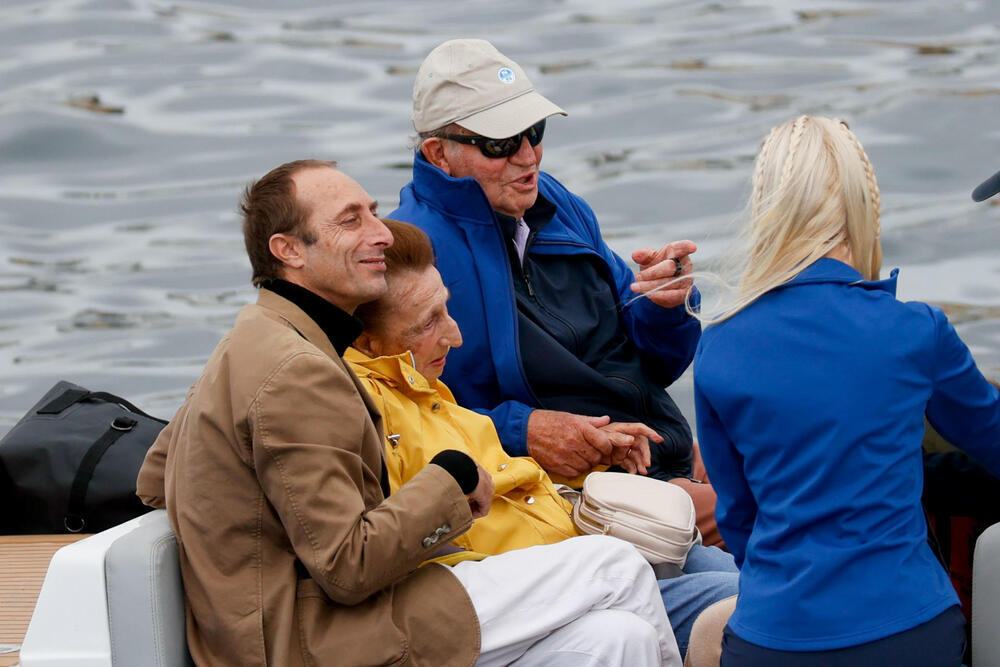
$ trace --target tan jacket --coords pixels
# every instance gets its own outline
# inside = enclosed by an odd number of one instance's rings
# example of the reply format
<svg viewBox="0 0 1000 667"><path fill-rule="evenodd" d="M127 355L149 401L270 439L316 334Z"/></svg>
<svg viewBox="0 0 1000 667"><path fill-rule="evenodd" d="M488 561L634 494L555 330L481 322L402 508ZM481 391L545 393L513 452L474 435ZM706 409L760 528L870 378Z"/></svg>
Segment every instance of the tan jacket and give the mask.
<svg viewBox="0 0 1000 667"><path fill-rule="evenodd" d="M148 505L166 508L177 536L188 608L188 644L196 663L207 665L472 665L480 645L478 622L468 594L447 568L433 564L417 568L432 552L469 528L473 516L457 482L442 468L431 465L386 500L380 488L384 437L379 413L318 325L290 301L263 289L257 304L243 308L232 331L220 342L178 413L153 445L139 474L138 493Z"/></svg>

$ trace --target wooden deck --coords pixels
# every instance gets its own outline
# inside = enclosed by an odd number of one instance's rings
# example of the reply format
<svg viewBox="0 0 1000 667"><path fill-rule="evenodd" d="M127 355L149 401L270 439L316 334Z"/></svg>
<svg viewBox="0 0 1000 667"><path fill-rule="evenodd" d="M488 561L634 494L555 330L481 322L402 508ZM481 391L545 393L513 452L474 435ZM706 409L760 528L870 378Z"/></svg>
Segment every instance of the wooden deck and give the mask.
<svg viewBox="0 0 1000 667"><path fill-rule="evenodd" d="M50 561L56 550L88 535L28 535L24 536L0 536L0 667L9 667L18 663L18 650L24 637Z"/></svg>

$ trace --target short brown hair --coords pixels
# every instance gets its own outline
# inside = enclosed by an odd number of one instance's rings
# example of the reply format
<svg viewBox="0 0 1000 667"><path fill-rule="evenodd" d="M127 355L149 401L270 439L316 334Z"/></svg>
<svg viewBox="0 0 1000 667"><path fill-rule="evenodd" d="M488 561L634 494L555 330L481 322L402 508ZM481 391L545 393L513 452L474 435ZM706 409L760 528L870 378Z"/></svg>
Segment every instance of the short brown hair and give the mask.
<svg viewBox="0 0 1000 667"><path fill-rule="evenodd" d="M274 234L289 234L297 236L307 245L312 245L317 240L307 228L306 223L310 212L297 198L292 177L303 169L322 167L334 168L337 162L308 159L289 162L279 166L245 188L239 208L243 216L243 231L245 244L252 269L252 283L258 287L267 281L280 278L282 263L270 252L269 241Z"/></svg>
<svg viewBox="0 0 1000 667"><path fill-rule="evenodd" d="M410 223L389 219L381 219L393 236L393 244L384 251L386 266L386 280L391 281L394 275L408 271L420 272L435 265L433 247L429 238L422 230ZM388 293L378 299L358 306L354 313L355 317L361 320L366 329L376 326L387 307Z"/></svg>

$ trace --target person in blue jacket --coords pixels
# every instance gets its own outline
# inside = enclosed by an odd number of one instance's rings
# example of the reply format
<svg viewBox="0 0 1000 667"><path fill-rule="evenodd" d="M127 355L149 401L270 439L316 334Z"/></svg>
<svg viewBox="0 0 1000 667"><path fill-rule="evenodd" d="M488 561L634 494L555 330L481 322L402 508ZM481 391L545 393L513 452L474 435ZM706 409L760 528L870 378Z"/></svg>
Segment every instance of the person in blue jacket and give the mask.
<svg viewBox="0 0 1000 667"><path fill-rule="evenodd" d="M413 180L400 191L401 206L389 216L416 224L432 238L441 275L451 293L450 309L463 333L465 345L451 353L444 378L461 404L490 415L506 451L513 456L531 455L550 473L569 479L648 448L651 452L648 474L683 485L694 497L705 544L718 543L713 517L714 497L709 484L692 484L696 463L690 426L665 390L690 364L701 326L683 307L691 282L687 278L651 293L652 289L692 271L693 242L680 241L634 253L638 275L603 242L596 217L587 204L539 168L546 118L566 112L536 92L522 69L484 40L451 40L435 48L422 63L415 82L413 121L420 143L414 157ZM639 293L651 296L633 302Z"/></svg>
<svg viewBox="0 0 1000 667"><path fill-rule="evenodd" d="M1000 392L979 373L970 353L938 307L895 299L897 271L880 281L880 197L873 169L860 143L842 120L803 116L774 129L762 144L755 166L750 218L732 297L712 313L702 313L706 326L694 362L697 426L704 461L717 492L717 523L741 570L739 599L724 634L722 665L884 665L960 665L965 641L957 595L927 543L927 528L921 506L924 417L949 441L963 448L995 476L1000 470Z"/></svg>

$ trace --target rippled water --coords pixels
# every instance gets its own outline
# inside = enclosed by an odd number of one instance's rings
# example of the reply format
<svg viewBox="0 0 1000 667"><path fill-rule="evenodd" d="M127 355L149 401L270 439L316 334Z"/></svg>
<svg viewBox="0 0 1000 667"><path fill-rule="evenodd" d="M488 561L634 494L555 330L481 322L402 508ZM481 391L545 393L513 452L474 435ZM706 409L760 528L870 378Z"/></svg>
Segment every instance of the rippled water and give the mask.
<svg viewBox="0 0 1000 667"><path fill-rule="evenodd" d="M407 179L410 94L415 69L432 46L453 36L486 37L525 66L537 88L571 113L548 124L544 167L593 204L611 246L625 255L637 247L688 237L701 244L700 258L709 258L725 245L745 195L755 149L770 127L802 112L843 116L862 139L876 167L883 195L885 267L901 266L900 297L946 303L986 374L1000 377L1000 206L970 202L969 191L1000 167L1000 7L994 2L929 0L872 2L513 0L489 2L277 2L33 1L4 0L0 12L0 428L2 434L58 378L125 395L153 413L169 418L241 305L254 299L234 206L242 185L284 161L306 157L335 159L390 211ZM690 416L690 381L685 377L675 393Z"/></svg>

